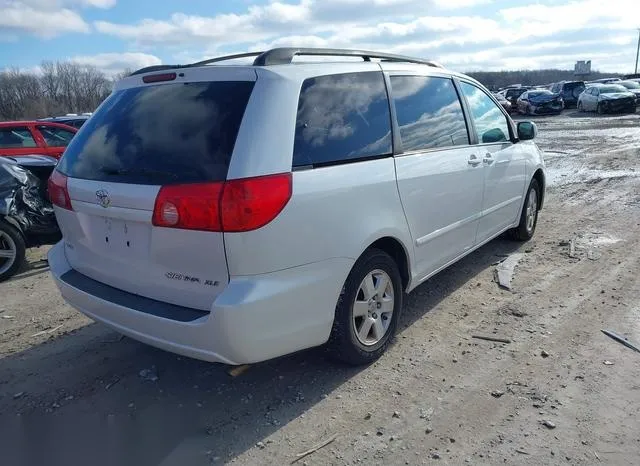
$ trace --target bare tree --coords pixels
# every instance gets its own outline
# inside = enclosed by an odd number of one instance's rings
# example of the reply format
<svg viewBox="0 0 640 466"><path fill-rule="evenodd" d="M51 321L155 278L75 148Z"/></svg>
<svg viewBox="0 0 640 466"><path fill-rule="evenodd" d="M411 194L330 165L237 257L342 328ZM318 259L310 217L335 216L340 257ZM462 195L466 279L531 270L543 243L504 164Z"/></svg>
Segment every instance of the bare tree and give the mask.
<svg viewBox="0 0 640 466"><path fill-rule="evenodd" d="M92 112L109 94L113 87L113 78L107 76L96 68L72 62L43 62L40 67L40 72L27 72L16 69L11 69L0 72L0 120L30 119L60 114L73 113Z"/></svg>

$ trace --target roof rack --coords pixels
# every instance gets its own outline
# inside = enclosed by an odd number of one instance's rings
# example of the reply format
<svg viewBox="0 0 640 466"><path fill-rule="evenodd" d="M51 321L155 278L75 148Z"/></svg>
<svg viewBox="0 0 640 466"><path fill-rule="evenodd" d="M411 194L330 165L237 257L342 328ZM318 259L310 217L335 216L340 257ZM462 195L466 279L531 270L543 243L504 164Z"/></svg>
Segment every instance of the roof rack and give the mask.
<svg viewBox="0 0 640 466"><path fill-rule="evenodd" d="M247 53L235 54L213 58L194 63L188 65L189 67L193 67L205 65L218 62L236 59L243 58L258 56L265 52L249 52Z"/></svg>
<svg viewBox="0 0 640 466"><path fill-rule="evenodd" d="M152 65L154 66L150 66L139 69L130 74L129 76L132 76L141 74L149 72L166 70L171 69L180 68L184 66L180 65Z"/></svg>
<svg viewBox="0 0 640 466"><path fill-rule="evenodd" d="M284 64L290 64L295 56L305 55L306 56L329 56L352 57L359 57L366 61L371 61L372 58L393 62L401 62L422 64L434 67L442 68L441 65L433 61L416 58L400 55L368 51L343 49L321 48L275 48L261 53L253 62L253 66L264 66Z"/></svg>
<svg viewBox="0 0 640 466"><path fill-rule="evenodd" d="M263 66L287 64L291 64L295 56L325 56L348 57L359 57L366 61L371 61L372 58L387 62L400 62L421 64L439 68L444 68L437 62L401 55L358 50L342 49L320 48L303 48L283 47L261 52L249 52L218 57L201 61L186 65L155 65L142 68L130 74L132 76L150 72L166 70L201 66L235 59L251 57L256 57L253 62L253 66Z"/></svg>

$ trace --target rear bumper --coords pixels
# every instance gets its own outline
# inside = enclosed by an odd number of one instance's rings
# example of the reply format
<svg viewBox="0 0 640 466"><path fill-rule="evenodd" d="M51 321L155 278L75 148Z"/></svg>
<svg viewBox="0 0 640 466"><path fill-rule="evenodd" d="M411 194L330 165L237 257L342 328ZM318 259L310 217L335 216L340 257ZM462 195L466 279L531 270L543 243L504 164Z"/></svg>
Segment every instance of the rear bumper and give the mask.
<svg viewBox="0 0 640 466"><path fill-rule="evenodd" d="M92 294L89 288L80 289L76 282L62 277L68 272L73 272L65 256L63 243L59 242L49 251L49 264L53 277L65 300L72 306L94 320L103 323L121 333L147 344L172 352L198 359L235 365L266 360L325 343L328 339L333 322L335 306L343 284L353 264L352 260L339 258L256 276L234 277L212 305L211 311L196 319L185 322L168 318L160 313L140 312L124 305L122 299L113 301Z"/></svg>

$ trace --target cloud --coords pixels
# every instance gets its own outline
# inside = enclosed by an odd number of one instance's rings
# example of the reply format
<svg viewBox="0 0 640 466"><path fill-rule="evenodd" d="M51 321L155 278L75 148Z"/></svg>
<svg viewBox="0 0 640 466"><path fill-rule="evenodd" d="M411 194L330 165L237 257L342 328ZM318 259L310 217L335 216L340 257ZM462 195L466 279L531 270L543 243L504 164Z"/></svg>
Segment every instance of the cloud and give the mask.
<svg viewBox="0 0 640 466"><path fill-rule="evenodd" d="M127 69L135 70L143 67L161 64L161 60L156 56L144 53L104 53L90 56L80 56L72 57L70 60L79 64L92 66L100 70L109 75L115 74Z"/></svg>
<svg viewBox="0 0 640 466"><path fill-rule="evenodd" d="M166 20L144 19L132 24L121 24L104 21L95 21L95 27L100 32L142 44L186 44L208 40L220 40L227 44L244 43L274 39L278 36L298 34L337 33L348 34L352 27L362 27L369 22L392 16L414 17L418 13L425 13L432 10L438 1L444 4L444 0L300 0L296 3L285 3L276 1L260 6L251 6L244 14L225 14L209 17L176 13ZM485 3L487 0L452 0L467 5Z"/></svg>
<svg viewBox="0 0 640 466"><path fill-rule="evenodd" d="M12 35L21 32L26 32L44 38L52 38L64 33L74 32L85 33L89 32L89 25L76 13L67 9L63 9L51 12L39 10L26 6L18 7L0 8L1 12L0 17L0 34Z"/></svg>
<svg viewBox="0 0 640 466"><path fill-rule="evenodd" d="M254 5L239 13L205 16L176 13L164 19L142 19L133 23L94 22L95 29L101 33L116 37L140 49L154 51L162 49L178 62L185 62L187 57L204 58L230 53L284 46L337 47L371 49L431 58L457 70L555 66L570 67L578 59L594 59L595 68L627 71L634 60L637 0L608 0L605 9L599 0L575 0L557 1L535 0L511 1L511 7L505 7L505 2L485 0L276 0L263 5Z"/></svg>
<svg viewBox="0 0 640 466"><path fill-rule="evenodd" d="M0 38L17 38L20 33L28 33L45 39L49 39L65 33L87 33L91 30L89 26L74 8L81 7L111 8L116 4L116 0L0 0Z"/></svg>

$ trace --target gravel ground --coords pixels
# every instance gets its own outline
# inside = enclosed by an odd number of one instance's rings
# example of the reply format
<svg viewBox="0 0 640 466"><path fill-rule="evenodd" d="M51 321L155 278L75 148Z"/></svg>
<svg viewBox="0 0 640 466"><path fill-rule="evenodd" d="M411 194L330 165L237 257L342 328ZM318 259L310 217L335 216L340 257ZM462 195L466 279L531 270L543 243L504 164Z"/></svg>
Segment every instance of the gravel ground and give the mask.
<svg viewBox="0 0 640 466"><path fill-rule="evenodd" d="M640 344L640 235L640 115L596 118L569 112L558 117L537 119L540 131L539 144L547 153L550 187L535 239L524 245L499 238L422 285L408 297L395 345L377 363L365 368L349 368L326 361L320 348L254 366L235 378L222 366L183 358L129 340L81 316L63 303L41 261L47 248L30 251L31 268L0 287L0 463L4 465L132 464L136 465L289 464L299 454L326 440L336 439L298 462L307 465L380 464L601 464L637 465L640 452L640 355L603 335L600 329L611 329ZM515 271L511 291L501 290L493 280L495 264L510 253L524 254ZM509 344L472 339L476 333L511 339Z"/></svg>

